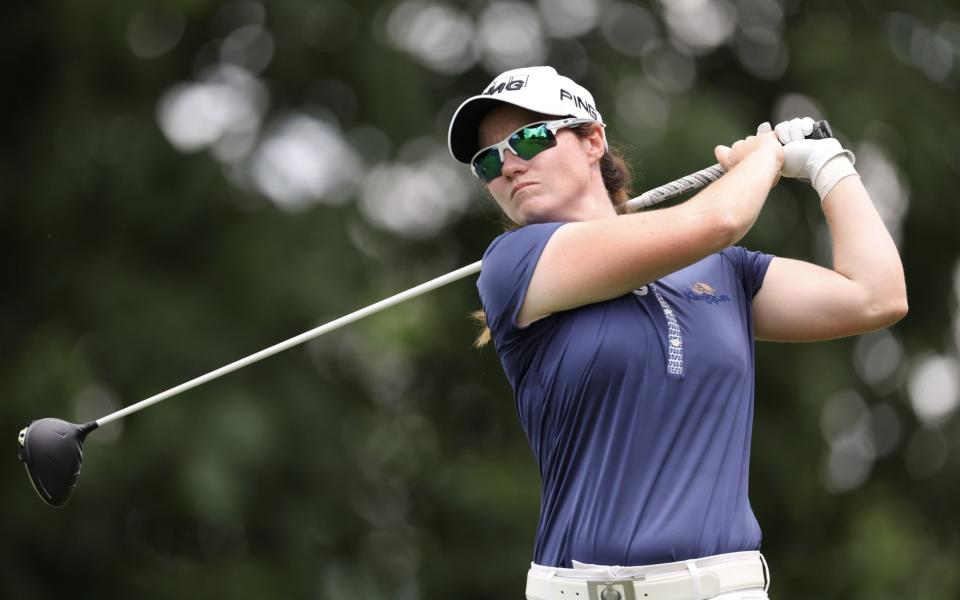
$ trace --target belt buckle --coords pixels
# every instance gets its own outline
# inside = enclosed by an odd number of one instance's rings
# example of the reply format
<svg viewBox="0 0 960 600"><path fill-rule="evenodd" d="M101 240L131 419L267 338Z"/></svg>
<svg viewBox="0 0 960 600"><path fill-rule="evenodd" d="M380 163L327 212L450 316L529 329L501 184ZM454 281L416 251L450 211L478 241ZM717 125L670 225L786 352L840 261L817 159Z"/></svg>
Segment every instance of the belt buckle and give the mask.
<svg viewBox="0 0 960 600"><path fill-rule="evenodd" d="M643 581L645 577L618 580L609 580L587 581L588 600L636 600L636 595L634 585L635 581Z"/></svg>

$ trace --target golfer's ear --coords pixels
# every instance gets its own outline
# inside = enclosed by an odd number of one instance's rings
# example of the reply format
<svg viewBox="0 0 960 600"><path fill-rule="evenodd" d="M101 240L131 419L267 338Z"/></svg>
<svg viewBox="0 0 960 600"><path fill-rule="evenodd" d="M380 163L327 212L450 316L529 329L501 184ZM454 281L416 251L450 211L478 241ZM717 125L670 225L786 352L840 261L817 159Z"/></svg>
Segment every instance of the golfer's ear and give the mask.
<svg viewBox="0 0 960 600"><path fill-rule="evenodd" d="M605 154L606 150L602 126L597 125L592 127L590 135L583 139L588 145L588 154L593 158L599 160Z"/></svg>

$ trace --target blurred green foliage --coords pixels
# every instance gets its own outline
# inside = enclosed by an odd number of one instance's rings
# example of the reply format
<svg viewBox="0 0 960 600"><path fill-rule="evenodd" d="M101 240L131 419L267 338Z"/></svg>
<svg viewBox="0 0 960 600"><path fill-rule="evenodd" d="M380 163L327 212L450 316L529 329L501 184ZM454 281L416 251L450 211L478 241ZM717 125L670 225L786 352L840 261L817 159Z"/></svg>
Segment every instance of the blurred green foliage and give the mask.
<svg viewBox="0 0 960 600"><path fill-rule="evenodd" d="M924 393L956 404L955 384L956 346L960 147L960 12L946 3L753 1L684 3L707 12L681 22L707 36L716 33L718 13L735 20L720 42L685 50L671 2L644 4L543 1L523 4L310 1L142 3L14 3L3 10L0 176L4 216L0 221L3 272L0 419L11 449L1 467L0 596L7 598L521 598L536 522L540 484L493 349L471 350L474 327L465 316L479 304L472 282L463 281L211 383L98 431L86 443L84 473L72 501L62 510L49 509L33 494L13 451L13 435L30 419L55 416L74 421L93 419L478 258L500 227L498 216L470 179L445 175L439 194L379 195L366 188L377 168L389 183L445 144L446 125L458 101L479 91L495 72L494 50L536 32L541 45L511 56L537 58L584 82L635 164L638 191L710 164L714 145L734 141L782 110L812 102L857 152L896 224L910 288L911 313L893 332L894 363L883 374L870 376L884 356L863 340L758 347L757 408L751 490L773 576L774 599L960 598L960 422L950 410L938 418L917 416ZM245 78L254 125L182 150L162 124L163 107L177 86L198 84L227 62ZM328 124L342 139L311 156L322 164L353 153L357 176L346 161L322 176L344 180L286 202L256 177L257 152L290 114ZM783 182L744 245L785 256L829 261L814 193L802 184ZM824 432L865 421L829 421L845 405L886 418L853 442L873 446L844 454ZM403 230L375 221L402 201L427 214L450 210L444 223ZM187 109L188 137L231 110L216 101L203 115ZM543 18L540 28L498 39L495 24ZM465 46L443 29L467 23ZM931 355L947 366L920 376ZM457 188L470 202L444 209ZM443 51L458 52L446 66L434 62Z"/></svg>

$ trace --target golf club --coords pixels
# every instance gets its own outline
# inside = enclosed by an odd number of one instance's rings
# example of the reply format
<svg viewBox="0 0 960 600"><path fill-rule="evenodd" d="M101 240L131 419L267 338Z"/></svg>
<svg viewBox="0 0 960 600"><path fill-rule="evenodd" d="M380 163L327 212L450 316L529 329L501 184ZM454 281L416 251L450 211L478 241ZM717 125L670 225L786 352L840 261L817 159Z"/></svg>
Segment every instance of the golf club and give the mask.
<svg viewBox="0 0 960 600"><path fill-rule="evenodd" d="M87 435L95 429L209 381L393 306L481 271L481 260L473 263L370 305L198 377L98 419L84 424L76 424L54 418L45 418L31 421L18 434L18 454L37 493L47 504L59 508L66 504L77 484L82 461L82 446ZM715 165L649 191L624 203L628 210L635 210L662 202L703 187L719 178L726 171L719 165ZM821 120L816 123L813 132L808 138L815 139L833 137L828 122Z"/></svg>

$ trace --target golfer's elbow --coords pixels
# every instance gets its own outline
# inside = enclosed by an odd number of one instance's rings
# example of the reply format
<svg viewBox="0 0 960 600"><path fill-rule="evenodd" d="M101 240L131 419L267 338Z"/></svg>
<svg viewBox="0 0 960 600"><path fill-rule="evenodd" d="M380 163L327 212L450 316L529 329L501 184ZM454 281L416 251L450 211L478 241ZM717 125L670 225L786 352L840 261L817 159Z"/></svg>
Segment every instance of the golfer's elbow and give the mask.
<svg viewBox="0 0 960 600"><path fill-rule="evenodd" d="M890 326L902 320L907 315L909 308L905 291L903 294L898 296L895 301L889 303L889 305L885 307L885 317L888 322L886 326Z"/></svg>
<svg viewBox="0 0 960 600"><path fill-rule="evenodd" d="M717 251L735 244L743 238L755 223L769 187L757 186L754 181L742 182L736 179L729 180L730 172L683 205L698 222L702 238Z"/></svg>
<svg viewBox="0 0 960 600"><path fill-rule="evenodd" d="M712 239L714 247L718 250L723 249L733 245L740 241L753 224L753 219L747 219L730 210L718 210L711 213L707 225L709 233L708 239Z"/></svg>
<svg viewBox="0 0 960 600"><path fill-rule="evenodd" d="M898 292L889 293L877 299L869 304L866 311L865 319L870 330L880 329L889 327L901 321L908 314L908 302L905 290Z"/></svg>

